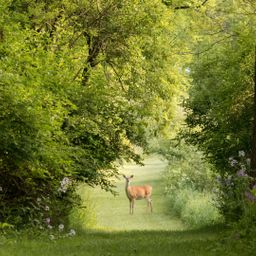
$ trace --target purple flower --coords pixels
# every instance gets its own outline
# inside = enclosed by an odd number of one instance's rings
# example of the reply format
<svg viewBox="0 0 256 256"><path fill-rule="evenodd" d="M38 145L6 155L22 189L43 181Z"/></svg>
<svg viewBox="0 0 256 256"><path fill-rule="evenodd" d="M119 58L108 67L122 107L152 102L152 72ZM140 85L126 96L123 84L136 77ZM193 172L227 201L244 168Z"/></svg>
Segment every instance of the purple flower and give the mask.
<svg viewBox="0 0 256 256"><path fill-rule="evenodd" d="M248 200L252 202L256 202L256 198L252 193L247 191L246 193L245 191L245 195Z"/></svg>
<svg viewBox="0 0 256 256"><path fill-rule="evenodd" d="M240 177L244 177L248 175L247 174L246 175L245 170L241 169L235 174Z"/></svg>

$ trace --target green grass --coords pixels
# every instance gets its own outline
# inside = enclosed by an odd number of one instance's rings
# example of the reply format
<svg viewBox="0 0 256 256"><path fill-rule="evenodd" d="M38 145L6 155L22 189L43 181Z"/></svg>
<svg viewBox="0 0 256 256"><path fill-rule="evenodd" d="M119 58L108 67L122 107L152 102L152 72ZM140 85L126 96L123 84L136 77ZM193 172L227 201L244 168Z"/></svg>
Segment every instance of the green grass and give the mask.
<svg viewBox="0 0 256 256"><path fill-rule="evenodd" d="M98 189L89 189L81 186L80 191L86 201L89 197L90 205L90 210L94 211L91 216L97 220L97 225L92 229L83 230L83 223L77 231L77 235L73 237L67 237L54 240L50 240L48 236L43 236L36 238L34 234L24 233L24 235L10 237L8 238L0 237L0 256L84 256L88 255L93 256L103 256L120 255L124 256L133 255L189 256L238 255L252 255L255 251L255 246L246 244L241 240L236 239L232 240L224 240L222 235L223 229L219 226L214 226L196 230L190 230L179 220L169 215L168 204L164 195L164 189L161 177L161 173L166 164L157 158L151 158L146 161L145 167L140 167L133 165L128 165L123 168L122 172L126 174L134 174L134 180L133 184L142 184L147 183L153 185L153 204L154 210L153 214L146 212L146 201L136 201L134 216L129 215L129 204L124 191L124 180L122 179L117 182L117 192L119 192L119 196L114 197L109 193L104 192Z"/></svg>
<svg viewBox="0 0 256 256"><path fill-rule="evenodd" d="M222 229L212 227L198 230L176 231L127 231L119 232L115 231L109 232L98 231L88 232L80 232L77 236L70 238L65 238L54 241L48 241L44 239L35 239L31 240L20 238L17 240L13 240L8 243L0 244L0 256L66 256L93 256L130 255L153 256L158 255L165 256L194 256L233 255L231 256L239 255L244 256L253 255L255 248L246 246L239 241L235 241L232 243L228 243L220 239Z"/></svg>
<svg viewBox="0 0 256 256"><path fill-rule="evenodd" d="M134 176L132 183L134 185L150 184L153 188L152 198L153 202L153 212L152 214L147 211L147 205L146 200L137 200L135 203L134 215L129 215L129 202L125 193L125 181L123 177L118 180L116 184L117 185L116 190L118 192L118 196L114 196L108 192L103 191L99 188L95 189L90 189L83 186L80 190L80 194L85 198L87 198L89 192L89 197L93 202L97 225L96 229L113 230L122 230L120 231L129 230L183 230L186 228L178 218L174 217L170 217L168 207L167 199L164 193L164 186L161 177L161 173L166 166L166 162L160 161L158 157L151 157L145 161L145 166L139 166L131 164L127 165L122 168L121 172L127 175L133 174Z"/></svg>

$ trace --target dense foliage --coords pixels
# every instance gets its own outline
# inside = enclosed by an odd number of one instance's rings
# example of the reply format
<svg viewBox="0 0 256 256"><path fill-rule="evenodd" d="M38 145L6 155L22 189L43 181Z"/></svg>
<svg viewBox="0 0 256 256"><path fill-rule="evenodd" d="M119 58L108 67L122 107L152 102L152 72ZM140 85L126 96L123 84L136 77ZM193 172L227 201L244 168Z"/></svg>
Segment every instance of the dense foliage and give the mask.
<svg viewBox="0 0 256 256"><path fill-rule="evenodd" d="M115 0L105 1L27 0L0 0L0 7L0 136L0 221L18 225L26 223L51 225L64 220L74 204L79 203L79 199L74 193L77 181L83 181L92 186L98 185L107 190L111 190L112 186L111 178L118 174L116 166L117 160L133 160L139 163L140 159L134 149L134 144L145 148L147 136L157 133L164 129L172 116L172 99L181 83L179 79L181 75L172 56L169 44L172 37L171 12L161 1L119 1Z"/></svg>
<svg viewBox="0 0 256 256"><path fill-rule="evenodd" d="M221 221L221 217L214 202L215 196L214 191L216 187L216 183L214 177L215 175L213 166L206 162L202 153L194 146L188 145L183 141L172 140L162 146L161 144L162 153L168 161L168 166L164 172L165 192L169 202L169 211L176 214L185 223L192 227L198 227L215 224Z"/></svg>
<svg viewBox="0 0 256 256"><path fill-rule="evenodd" d="M202 150L209 161L214 164L219 174L219 196L220 210L228 220L236 220L240 218L246 213L247 209L254 205L255 198L253 194L253 189L255 173L255 165L248 162L254 162L255 154L254 146L255 142L255 97L255 40L256 8L255 1L238 0L225 2L216 0L207 2L207 6L201 7L196 20L188 21L191 26L197 29L197 36L194 40L190 51L194 53L189 67L192 80L188 98L185 102L187 116L186 121L189 128L187 132L187 139ZM255 221L252 217L250 225L255 226ZM190 17L194 17L195 13L190 12ZM199 22L204 23L200 27ZM244 179L239 176L248 177Z"/></svg>

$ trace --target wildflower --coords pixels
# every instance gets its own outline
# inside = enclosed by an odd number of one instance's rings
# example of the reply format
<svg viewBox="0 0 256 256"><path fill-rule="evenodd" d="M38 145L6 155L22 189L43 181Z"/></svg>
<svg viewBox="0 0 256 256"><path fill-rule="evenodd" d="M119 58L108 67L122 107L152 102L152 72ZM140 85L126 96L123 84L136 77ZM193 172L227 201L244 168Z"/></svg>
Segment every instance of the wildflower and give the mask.
<svg viewBox="0 0 256 256"><path fill-rule="evenodd" d="M50 218L46 218L46 223L49 224L50 224L51 220Z"/></svg>
<svg viewBox="0 0 256 256"><path fill-rule="evenodd" d="M49 209L49 206L46 205L45 208L46 211L49 211L50 207Z"/></svg>
<svg viewBox="0 0 256 256"><path fill-rule="evenodd" d="M55 238L54 235L50 234L52 235L49 235L49 239L52 240L56 239Z"/></svg>
<svg viewBox="0 0 256 256"><path fill-rule="evenodd" d="M58 226L59 230L59 231L63 231L64 227L64 226L65 225L61 224Z"/></svg>
<svg viewBox="0 0 256 256"><path fill-rule="evenodd" d="M47 227L49 228L47 229L52 229L53 227L53 226L49 224Z"/></svg>
<svg viewBox="0 0 256 256"><path fill-rule="evenodd" d="M246 174L244 169L241 169L235 174L240 177L244 177L248 175Z"/></svg>
<svg viewBox="0 0 256 256"><path fill-rule="evenodd" d="M60 187L58 190L60 192L66 193L67 190L71 182L69 178L68 177L64 177L60 183L61 186Z"/></svg>
<svg viewBox="0 0 256 256"><path fill-rule="evenodd" d="M70 236L75 236L76 235L76 231L73 229L71 229L68 234Z"/></svg>
<svg viewBox="0 0 256 256"><path fill-rule="evenodd" d="M252 193L247 191L246 193L245 191L245 195L248 200L252 202L256 202L256 198Z"/></svg>
<svg viewBox="0 0 256 256"><path fill-rule="evenodd" d="M245 156L245 152L242 150L238 152L239 157L244 157Z"/></svg>
<svg viewBox="0 0 256 256"><path fill-rule="evenodd" d="M62 181L60 182L62 187L70 183L70 179L68 177L64 177Z"/></svg>
<svg viewBox="0 0 256 256"><path fill-rule="evenodd" d="M251 161L250 157L249 159L248 157L246 160L247 165L250 165Z"/></svg>
<svg viewBox="0 0 256 256"><path fill-rule="evenodd" d="M230 162L230 164L233 168L238 162L238 161L234 159L233 158Z"/></svg>

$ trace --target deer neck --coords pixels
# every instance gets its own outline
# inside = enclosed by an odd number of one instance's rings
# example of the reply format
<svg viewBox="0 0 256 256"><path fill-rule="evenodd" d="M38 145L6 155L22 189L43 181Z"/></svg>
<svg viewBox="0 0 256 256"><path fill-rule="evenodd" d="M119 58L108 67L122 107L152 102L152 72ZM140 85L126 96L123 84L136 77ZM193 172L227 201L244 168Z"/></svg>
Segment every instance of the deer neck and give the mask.
<svg viewBox="0 0 256 256"><path fill-rule="evenodd" d="M130 199L129 186L130 188L129 181L126 181L125 189L127 197L129 198L127 199Z"/></svg>

